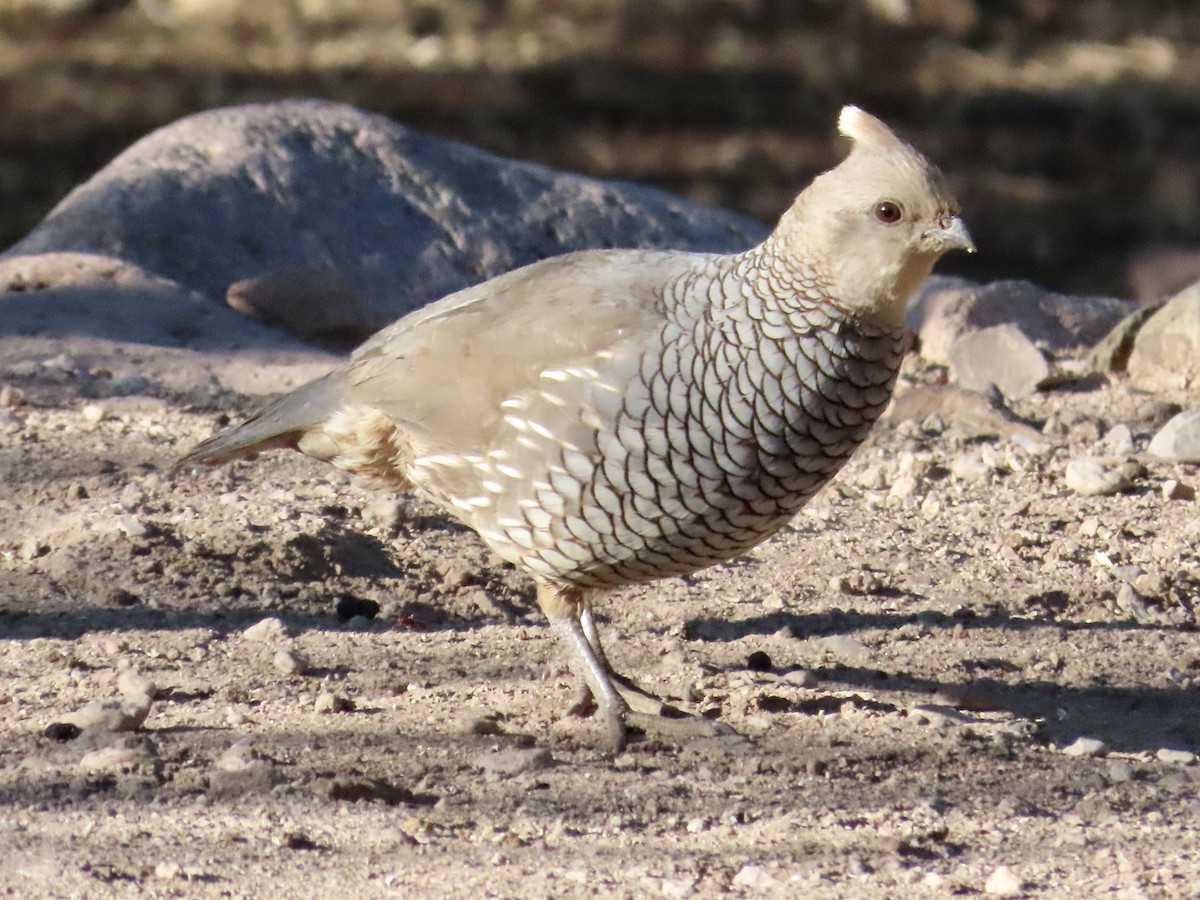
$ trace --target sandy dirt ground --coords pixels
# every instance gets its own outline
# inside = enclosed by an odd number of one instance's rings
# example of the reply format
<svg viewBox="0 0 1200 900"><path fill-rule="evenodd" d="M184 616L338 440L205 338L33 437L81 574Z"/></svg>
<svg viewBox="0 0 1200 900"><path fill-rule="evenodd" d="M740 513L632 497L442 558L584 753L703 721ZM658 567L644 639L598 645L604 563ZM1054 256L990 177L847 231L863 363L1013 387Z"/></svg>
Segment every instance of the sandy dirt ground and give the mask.
<svg viewBox="0 0 1200 900"><path fill-rule="evenodd" d="M932 414L882 425L840 476L781 534L746 557L693 576L614 592L598 604L613 664L688 711L718 717L741 735L683 742L644 738L613 759L600 722L564 716L575 688L525 579L437 509L414 498L379 495L297 455L275 455L200 474L171 474L172 459L219 424L254 410L259 393L293 386L330 365L324 355L246 353L233 357L94 341L88 337L0 339L0 754L0 892L23 897L679 897L723 894L804 897L1186 897L1200 892L1200 694L1200 518L1195 501L1164 497L1167 480L1198 486L1198 467L1153 461L1140 451L1173 409L1116 381L1074 385L1023 400L1014 410L1032 427L990 437L946 402ZM89 702L137 695L138 674L154 683L154 701L137 731L76 733L65 720ZM1066 462L1087 454L1117 457L1129 486L1113 496L1078 496L1064 485ZM902 388L935 383L943 373L909 362Z"/></svg>

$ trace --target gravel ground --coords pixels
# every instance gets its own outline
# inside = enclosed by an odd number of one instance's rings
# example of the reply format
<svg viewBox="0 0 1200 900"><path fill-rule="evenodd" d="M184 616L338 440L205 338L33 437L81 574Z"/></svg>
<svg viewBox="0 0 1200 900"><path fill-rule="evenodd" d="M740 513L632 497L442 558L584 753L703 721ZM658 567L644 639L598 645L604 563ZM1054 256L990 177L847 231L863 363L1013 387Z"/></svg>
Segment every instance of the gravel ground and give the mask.
<svg viewBox="0 0 1200 900"><path fill-rule="evenodd" d="M0 889L13 896L478 897L667 896L941 897L955 895L1134 898L1193 896L1200 881L1200 698L1200 572L1197 467L1156 461L1140 452L1173 409L1118 382L1079 384L1025 399L1013 410L1031 426L994 438L946 402L927 417L882 425L842 474L781 534L746 557L687 578L613 592L598 605L614 664L687 710L720 717L741 735L680 743L644 739L612 759L599 721L564 717L574 686L526 581L435 508L413 498L381 496L298 456L278 455L194 475L170 473L172 459L226 418L246 415L260 400L211 383L214 361L179 349L107 347L89 341L4 338L0 377L0 823ZM1082 495L1066 486L1069 461L1097 455L1124 485L1115 495ZM256 390L288 388L323 364L320 356L252 365ZM903 386L934 385L945 373L909 362Z"/></svg>

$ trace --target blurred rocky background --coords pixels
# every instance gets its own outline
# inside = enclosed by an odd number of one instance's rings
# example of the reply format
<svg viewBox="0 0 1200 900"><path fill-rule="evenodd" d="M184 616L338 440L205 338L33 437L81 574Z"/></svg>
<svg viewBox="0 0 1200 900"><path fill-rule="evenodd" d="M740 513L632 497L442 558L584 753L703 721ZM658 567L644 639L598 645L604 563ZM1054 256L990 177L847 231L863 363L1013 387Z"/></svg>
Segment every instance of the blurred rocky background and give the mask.
<svg viewBox="0 0 1200 900"><path fill-rule="evenodd" d="M836 159L833 120L841 103L855 102L886 118L950 172L982 253L944 266L978 280L1021 276L1061 291L1156 299L1200 278L1200 181L1200 4L1186 0L282 0L0 0L0 247L27 233L60 198L140 136L185 114L218 106L291 97L319 97L351 103L431 134L462 140L501 154L608 178L633 179L770 222L810 176Z"/></svg>

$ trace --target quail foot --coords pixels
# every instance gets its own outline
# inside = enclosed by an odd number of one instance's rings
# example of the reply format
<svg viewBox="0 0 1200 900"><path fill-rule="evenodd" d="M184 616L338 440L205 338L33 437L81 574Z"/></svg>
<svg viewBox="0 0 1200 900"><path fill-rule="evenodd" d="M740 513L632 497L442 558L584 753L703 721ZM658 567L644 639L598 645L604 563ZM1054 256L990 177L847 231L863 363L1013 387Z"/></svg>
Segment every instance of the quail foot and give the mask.
<svg viewBox="0 0 1200 900"><path fill-rule="evenodd" d="M492 550L536 581L538 603L559 635L592 702L607 723L615 750L623 749L629 728L685 735L720 733L722 725L671 710L612 671L596 631L591 605L603 589L689 573L740 555L775 534L829 480L864 439L889 400L901 358L905 302L947 250L974 248L941 173L877 119L852 105L841 110L838 130L853 143L847 158L806 187L762 244L736 255L640 250L586 251L544 260L451 295L404 317L369 339L339 368L279 399L247 423L202 442L179 462L181 466L210 465L276 448L290 448L400 490L416 490L476 531Z"/></svg>

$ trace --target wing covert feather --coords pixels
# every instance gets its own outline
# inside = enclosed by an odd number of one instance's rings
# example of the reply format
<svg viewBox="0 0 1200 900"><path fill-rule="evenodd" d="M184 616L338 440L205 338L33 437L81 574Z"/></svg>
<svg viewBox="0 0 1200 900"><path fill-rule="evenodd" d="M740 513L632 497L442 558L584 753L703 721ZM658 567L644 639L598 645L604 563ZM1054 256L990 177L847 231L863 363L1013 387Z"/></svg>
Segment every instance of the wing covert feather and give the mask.
<svg viewBox="0 0 1200 900"><path fill-rule="evenodd" d="M599 352L629 350L628 343L654 340L667 318L663 297L665 286L696 264L684 253L648 251L586 251L542 261L449 296L392 324L359 348L346 365L347 400L371 405L400 424L448 449L466 449L484 442L502 416L501 402L536 387L540 373L546 369L589 364Z"/></svg>

